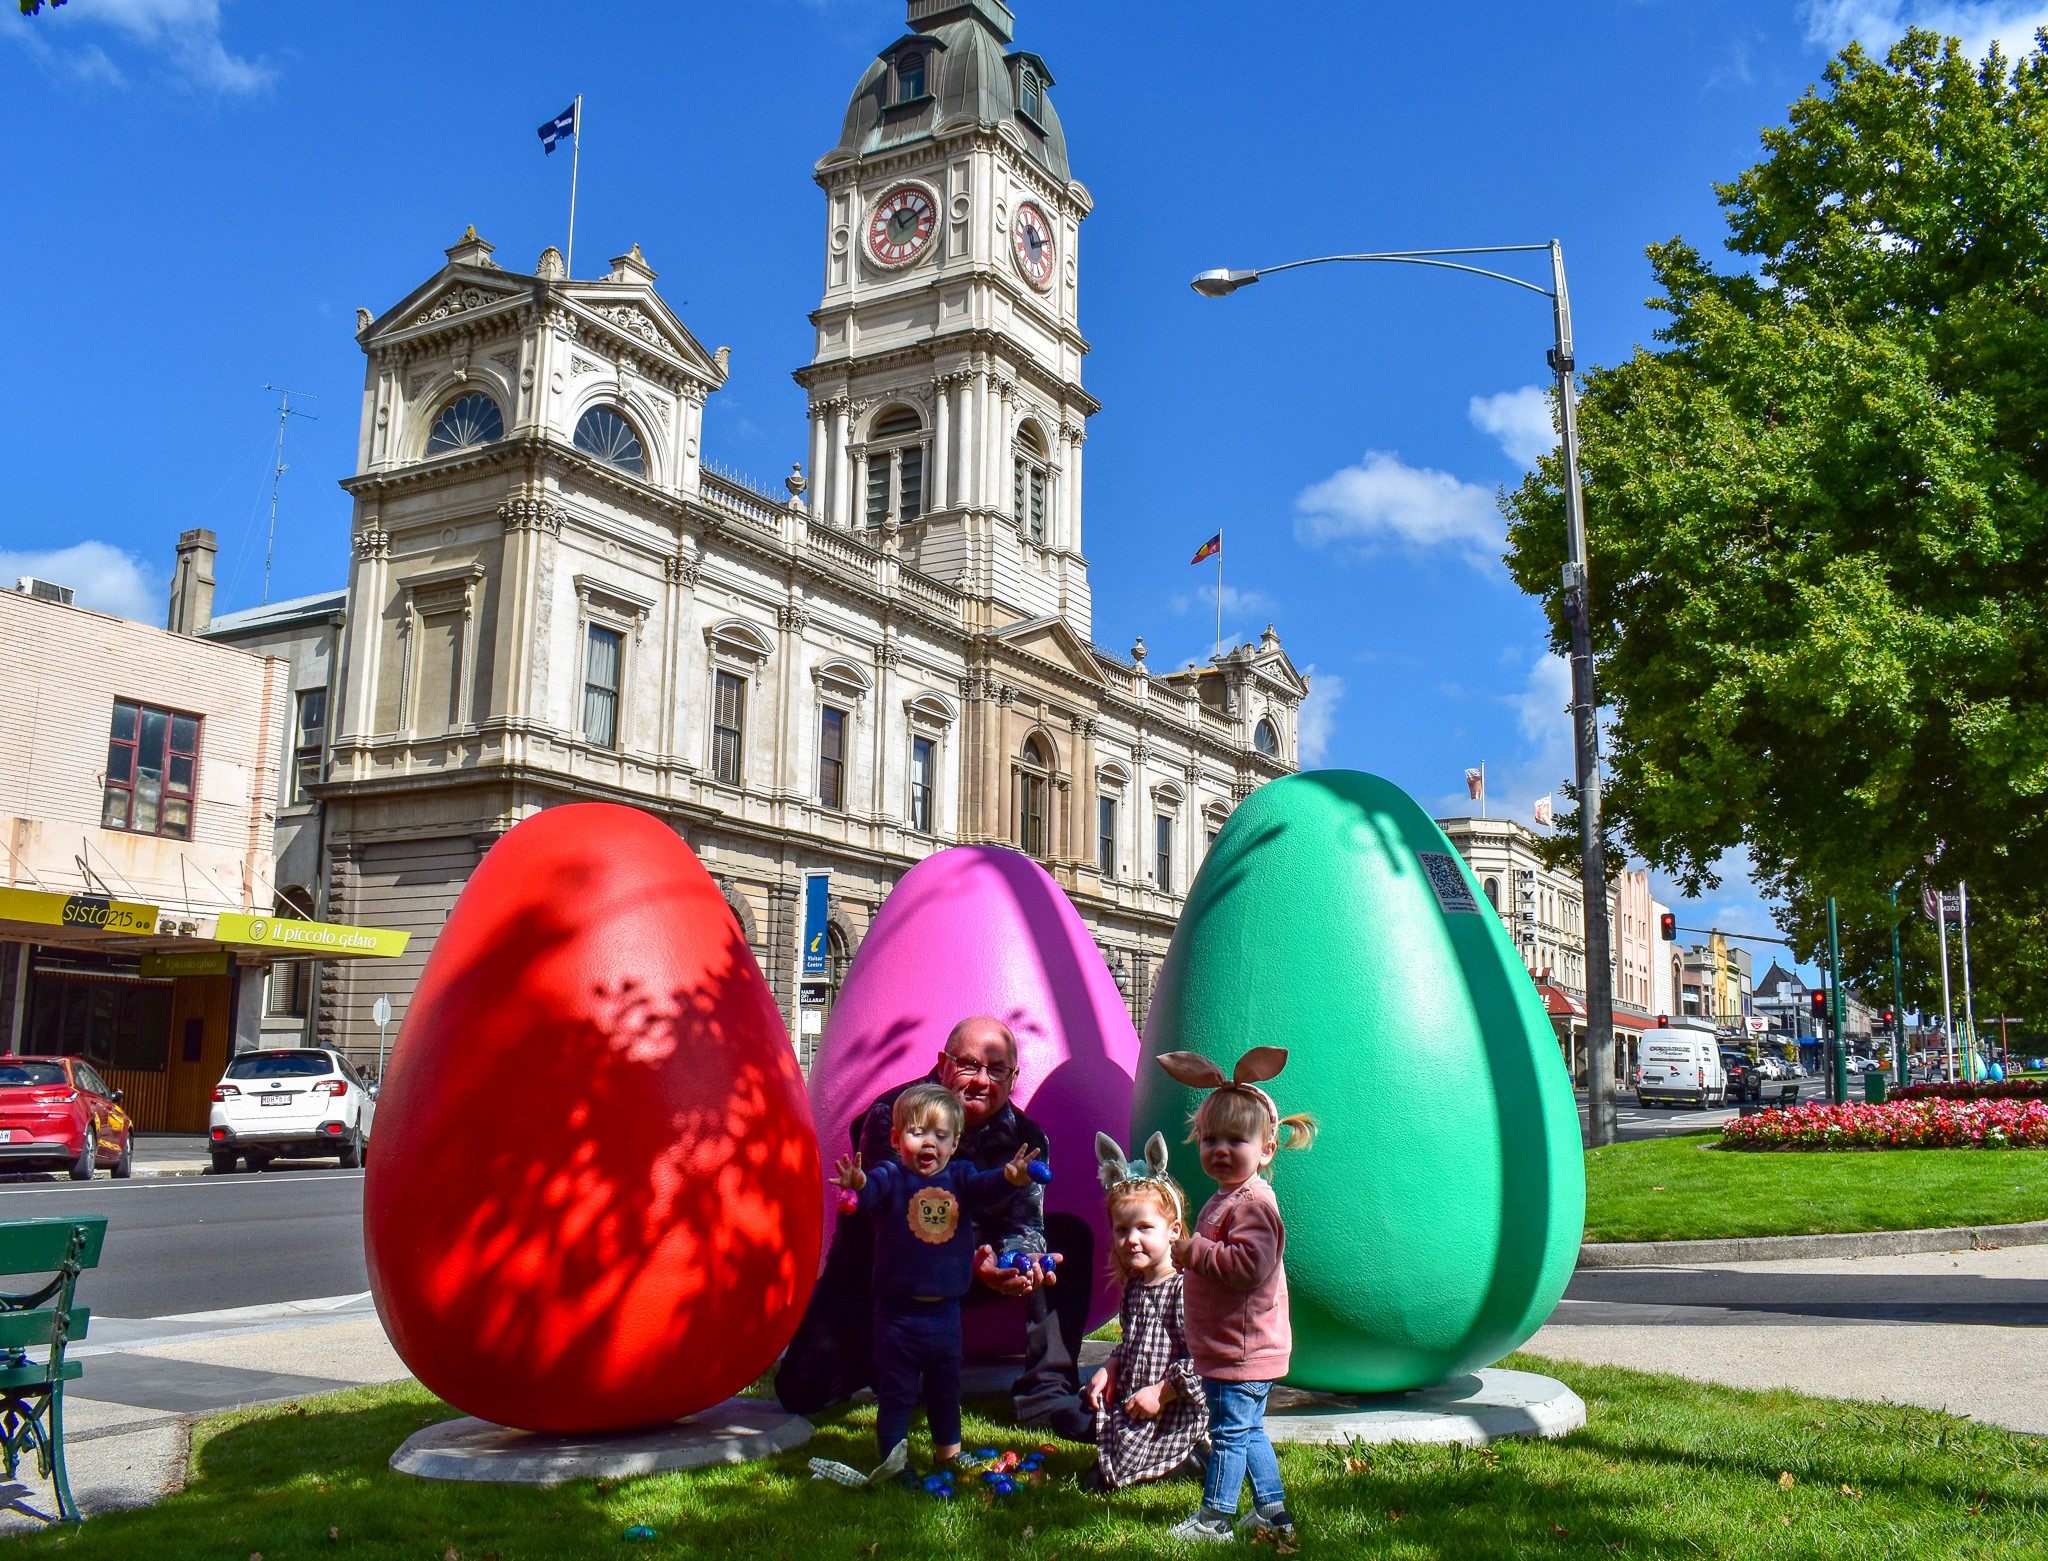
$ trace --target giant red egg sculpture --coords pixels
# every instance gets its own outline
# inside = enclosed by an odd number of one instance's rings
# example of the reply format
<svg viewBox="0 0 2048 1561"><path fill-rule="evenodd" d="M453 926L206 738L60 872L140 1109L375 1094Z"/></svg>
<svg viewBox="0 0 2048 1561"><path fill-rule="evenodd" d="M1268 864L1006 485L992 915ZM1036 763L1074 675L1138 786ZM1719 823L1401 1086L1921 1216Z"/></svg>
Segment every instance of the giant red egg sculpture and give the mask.
<svg viewBox="0 0 2048 1561"><path fill-rule="evenodd" d="M410 1002L378 1102L365 1193L365 1235L371 1288L387 1335L406 1364L431 1391L481 1419L534 1431L587 1432L661 1424L716 1404L761 1375L789 1341L814 1283L820 1238L820 1165L803 1082L773 998L720 892L679 836L655 818L624 806L585 804L551 808L519 824L491 848L456 902Z"/></svg>
<svg viewBox="0 0 2048 1561"><path fill-rule="evenodd" d="M1019 1044L1019 1075L1011 1099L1047 1132L1055 1175L1046 1193L1047 1214L1067 1213L1086 1221L1096 1234L1094 1271L1069 1271L1062 1282L1092 1285L1091 1327L1115 1313L1118 1296L1105 1275L1109 1235L1095 1159L1094 1134L1105 1130L1121 1143L1127 1135L1139 1038L1105 958L1065 892L1034 860L1003 847L967 846L940 851L912 868L889 893L857 951L822 1036L809 1087L819 1141L829 1159L848 1147L851 1125L884 1090L926 1075L959 1020L985 1014L1006 1022ZM819 1207L825 1218L834 1217L830 1190ZM1014 1341L988 1340L998 1350Z"/></svg>

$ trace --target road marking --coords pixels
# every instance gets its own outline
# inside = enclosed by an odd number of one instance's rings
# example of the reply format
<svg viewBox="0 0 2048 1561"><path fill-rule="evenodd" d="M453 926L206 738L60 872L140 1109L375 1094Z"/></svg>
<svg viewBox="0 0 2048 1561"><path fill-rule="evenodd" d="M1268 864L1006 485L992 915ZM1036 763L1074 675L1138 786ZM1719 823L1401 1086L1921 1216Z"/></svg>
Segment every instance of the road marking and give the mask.
<svg viewBox="0 0 2048 1561"><path fill-rule="evenodd" d="M198 1177L141 1179L130 1181L57 1182L0 1188L0 1197L72 1192L91 1195L104 1193L110 1189L162 1191L177 1187L202 1185L236 1187L297 1185L310 1186L324 1185L339 1181L361 1181L366 1173L355 1172L332 1172L314 1176L288 1174L251 1179Z"/></svg>

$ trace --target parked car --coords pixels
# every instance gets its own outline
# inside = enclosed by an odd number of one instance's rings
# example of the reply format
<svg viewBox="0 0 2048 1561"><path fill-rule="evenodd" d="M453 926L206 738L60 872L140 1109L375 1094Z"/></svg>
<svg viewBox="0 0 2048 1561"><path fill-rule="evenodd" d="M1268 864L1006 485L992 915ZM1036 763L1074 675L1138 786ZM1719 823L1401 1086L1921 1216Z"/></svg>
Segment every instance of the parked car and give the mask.
<svg viewBox="0 0 2048 1561"><path fill-rule="evenodd" d="M1646 1032L1641 1045L1641 1063L1637 1076L1638 1105L1646 1107L1657 1102L1690 1101L1696 1108L1726 1101L1727 1079L1714 1033L1675 1025Z"/></svg>
<svg viewBox="0 0 2048 1561"><path fill-rule="evenodd" d="M1724 1053L1724 1064L1727 1074L1726 1101L1746 1101L1755 1102L1761 1099L1763 1076L1756 1063L1744 1056Z"/></svg>
<svg viewBox="0 0 2048 1561"><path fill-rule="evenodd" d="M100 1167L123 1179L132 1176L133 1124L122 1108L123 1092L109 1087L86 1061L75 1057L9 1057L0 1062L0 1170L67 1171L74 1180L90 1180Z"/></svg>
<svg viewBox="0 0 2048 1561"><path fill-rule="evenodd" d="M343 1168L360 1167L366 1160L374 1116L376 1089L345 1056L322 1047L250 1051L234 1057L212 1095L209 1130L212 1167L216 1174L232 1174L240 1158L252 1172L263 1169L273 1158L336 1157Z"/></svg>

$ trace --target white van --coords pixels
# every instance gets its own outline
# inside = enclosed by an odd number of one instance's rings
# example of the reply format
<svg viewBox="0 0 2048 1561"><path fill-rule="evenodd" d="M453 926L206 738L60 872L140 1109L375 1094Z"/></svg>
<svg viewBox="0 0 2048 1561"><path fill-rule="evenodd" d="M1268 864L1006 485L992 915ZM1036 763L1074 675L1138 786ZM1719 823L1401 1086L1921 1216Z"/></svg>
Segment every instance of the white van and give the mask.
<svg viewBox="0 0 2048 1561"><path fill-rule="evenodd" d="M1654 1103L1686 1101L1698 1108L1726 1103L1727 1081L1714 1028L1678 1021L1669 1026L1642 1031L1636 1084L1639 1105L1646 1107Z"/></svg>

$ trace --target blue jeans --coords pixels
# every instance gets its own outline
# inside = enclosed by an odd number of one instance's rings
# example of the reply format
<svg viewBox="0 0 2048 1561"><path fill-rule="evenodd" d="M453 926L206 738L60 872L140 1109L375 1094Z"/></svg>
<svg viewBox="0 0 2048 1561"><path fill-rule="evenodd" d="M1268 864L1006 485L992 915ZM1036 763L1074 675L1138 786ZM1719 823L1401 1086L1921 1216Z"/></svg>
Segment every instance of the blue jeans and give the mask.
<svg viewBox="0 0 2048 1561"><path fill-rule="evenodd" d="M1226 1381L1204 1378L1203 1385L1208 1402L1209 1430L1213 1448L1206 1479L1204 1505L1215 1512L1235 1514L1240 1486L1249 1473L1255 1507L1280 1502L1285 1498L1276 1454L1262 1422L1271 1382Z"/></svg>
<svg viewBox="0 0 2048 1561"><path fill-rule="evenodd" d="M961 1437L960 1406L962 1347L960 1302L954 1298L936 1302L878 1301L875 1312L874 1360L878 1442L884 1458L907 1435L921 1384L933 1446L957 1445Z"/></svg>

